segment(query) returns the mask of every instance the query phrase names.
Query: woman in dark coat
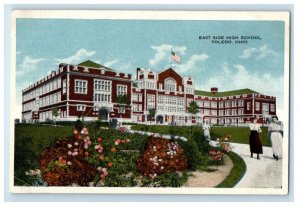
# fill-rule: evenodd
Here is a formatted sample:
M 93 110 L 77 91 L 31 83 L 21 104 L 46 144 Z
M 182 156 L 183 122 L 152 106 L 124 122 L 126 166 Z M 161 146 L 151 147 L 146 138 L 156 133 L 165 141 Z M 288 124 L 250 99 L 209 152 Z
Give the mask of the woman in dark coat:
M 263 152 L 262 145 L 260 139 L 259 134 L 262 131 L 259 124 L 257 123 L 257 119 L 255 119 L 254 118 L 253 123 L 250 124 L 250 135 L 249 142 L 250 146 L 251 158 L 253 157 L 253 153 L 256 153 L 257 155 L 257 159 L 260 159 L 259 154 L 263 154 Z

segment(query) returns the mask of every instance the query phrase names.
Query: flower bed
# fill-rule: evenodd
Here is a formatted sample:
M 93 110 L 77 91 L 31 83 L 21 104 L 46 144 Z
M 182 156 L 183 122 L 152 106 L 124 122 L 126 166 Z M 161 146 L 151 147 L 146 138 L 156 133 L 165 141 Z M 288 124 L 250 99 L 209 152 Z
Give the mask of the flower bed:
M 157 175 L 165 173 L 169 173 L 179 171 L 183 171 L 187 169 L 188 165 L 188 161 L 185 155 L 183 150 L 177 142 L 166 139 L 159 138 L 155 137 L 149 137 L 147 145 L 143 155 L 139 158 L 138 163 L 138 169 L 144 176 L 148 176 L 154 179 Z

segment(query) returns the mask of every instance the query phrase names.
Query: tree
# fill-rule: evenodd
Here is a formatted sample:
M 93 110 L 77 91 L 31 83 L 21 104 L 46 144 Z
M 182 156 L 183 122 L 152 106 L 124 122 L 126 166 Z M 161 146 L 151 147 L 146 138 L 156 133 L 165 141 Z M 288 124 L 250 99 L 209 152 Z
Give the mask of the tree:
M 193 114 L 191 115 L 196 115 L 199 111 L 200 108 L 195 101 L 192 101 L 189 103 L 188 112 L 189 113 Z
M 57 116 L 59 115 L 58 112 L 58 107 L 57 106 L 52 109 L 52 113 L 53 119 L 55 123 L 55 127 L 56 125 Z
M 196 115 L 199 111 L 200 108 L 195 101 L 191 101 L 189 104 L 189 107 L 187 109 L 189 114 L 190 113 L 192 116 L 192 117 Z M 192 121 L 191 123 L 191 134 L 192 132 Z
M 147 117 L 148 121 L 150 121 L 150 125 L 152 120 L 155 116 L 156 112 L 157 111 L 153 108 L 152 108 L 148 109 L 148 111 L 149 113 Z

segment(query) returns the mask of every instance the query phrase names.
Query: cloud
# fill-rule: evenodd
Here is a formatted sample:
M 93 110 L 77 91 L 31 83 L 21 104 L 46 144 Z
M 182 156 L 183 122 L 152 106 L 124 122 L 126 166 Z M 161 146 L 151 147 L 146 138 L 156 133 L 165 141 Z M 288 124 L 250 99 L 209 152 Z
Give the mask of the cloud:
M 35 59 L 29 56 L 25 56 L 22 63 L 18 66 L 17 67 L 16 75 L 19 76 L 19 77 L 24 75 L 25 74 L 33 72 L 37 70 L 40 63 L 46 59 L 41 58 Z
M 243 59 L 247 59 L 252 57 L 256 59 L 257 60 L 262 59 L 268 57 L 270 57 L 276 59 L 279 57 L 279 54 L 273 50 L 268 47 L 268 45 L 264 45 L 258 48 L 250 48 L 243 50 L 243 53 L 239 57 Z
M 165 44 L 161 44 L 163 45 L 155 46 L 151 46 L 151 50 L 152 48 L 155 52 L 155 54 L 153 58 L 149 60 L 149 64 L 152 66 L 155 66 L 163 60 L 168 60 L 171 54 L 171 50 L 179 54 L 180 55 L 184 55 L 187 48 L 184 46 L 182 46 L 182 47 Z
M 225 91 L 241 89 L 249 88 L 262 94 L 267 95 L 275 96 L 277 99 L 277 105 L 278 109 L 283 109 L 284 87 L 284 76 L 275 76 L 269 73 L 255 73 L 251 72 L 251 70 L 246 68 L 245 66 L 240 64 L 236 64 L 230 67 L 227 63 L 223 63 L 217 72 L 210 78 L 205 81 L 200 85 L 197 85 L 197 88 L 201 88 L 201 90 L 205 90 L 210 91 L 210 87 L 218 87 L 220 91 Z
M 109 61 L 103 64 L 105 66 L 109 68 L 110 68 L 114 65 L 115 65 L 120 61 L 118 59 L 114 59 L 116 60 Z
M 59 63 L 61 63 L 76 64 L 86 60 L 90 57 L 94 56 L 96 53 L 96 51 L 88 51 L 85 49 L 79 49 L 75 54 L 66 58 L 61 59 L 57 59 L 55 60 Z
M 204 68 L 202 67 L 200 67 L 199 63 L 201 63 L 208 59 L 210 57 L 206 54 L 201 54 L 199 55 L 194 55 L 189 58 L 185 64 L 180 64 L 180 65 L 176 67 L 176 71 L 178 71 L 180 73 L 184 73 L 194 68 L 200 68 L 200 70 L 204 70 Z

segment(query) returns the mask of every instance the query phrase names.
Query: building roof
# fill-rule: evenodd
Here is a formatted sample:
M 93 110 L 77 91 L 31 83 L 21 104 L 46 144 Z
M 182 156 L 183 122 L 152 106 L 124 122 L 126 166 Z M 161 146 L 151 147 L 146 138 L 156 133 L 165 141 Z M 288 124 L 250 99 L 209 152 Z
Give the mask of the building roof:
M 78 66 L 90 67 L 97 68 L 103 68 L 110 71 L 114 71 L 114 70 L 107 67 L 99 64 L 90 60 L 86 60 L 88 61 L 85 61 L 77 65 Z
M 257 93 L 259 93 L 255 91 L 247 88 L 245 89 L 235 90 L 222 92 L 218 92 L 214 93 L 207 91 L 195 90 L 195 95 L 203 96 L 216 97 L 222 97 L 238 95 L 248 94 Z

